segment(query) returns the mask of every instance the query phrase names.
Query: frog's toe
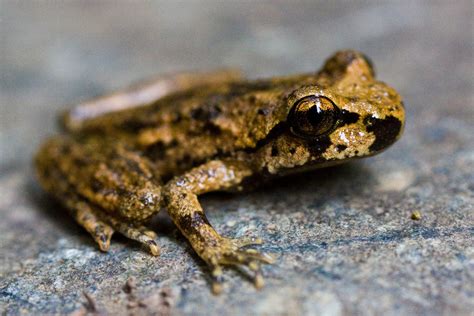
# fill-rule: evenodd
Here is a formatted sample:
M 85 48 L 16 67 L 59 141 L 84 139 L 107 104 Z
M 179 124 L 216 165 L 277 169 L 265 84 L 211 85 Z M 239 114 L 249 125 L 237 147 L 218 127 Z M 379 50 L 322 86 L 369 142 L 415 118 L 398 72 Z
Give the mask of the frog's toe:
M 155 240 L 156 238 L 157 240 L 158 236 L 156 233 L 145 226 L 140 226 L 136 228 L 139 229 L 142 233 Z
M 259 245 L 263 244 L 263 240 L 261 238 L 249 237 L 243 237 L 245 238 L 232 239 L 232 241 L 238 248 L 247 247 L 245 246 Z
M 214 294 L 220 294 L 222 290 L 223 278 L 222 265 L 229 265 L 239 267 L 244 267 L 253 272 L 253 282 L 256 288 L 259 289 L 263 287 L 264 283 L 261 267 L 262 264 L 270 264 L 274 262 L 274 258 L 268 254 L 264 253 L 261 253 L 254 249 L 245 249 L 242 247 L 252 244 L 260 244 L 262 240 L 256 239 L 241 239 L 239 240 L 227 240 L 220 246 L 216 256 L 210 260 L 210 264 L 212 279 L 212 290 Z
M 100 250 L 106 252 L 109 250 L 111 238 L 114 232 L 113 228 L 109 225 L 100 219 L 95 210 L 87 203 L 81 200 L 76 196 L 72 195 L 69 199 L 65 200 L 66 205 L 77 222 L 87 230 L 99 246 Z
M 114 232 L 114 231 L 110 226 L 103 224 L 105 225 L 101 227 L 99 226 L 97 227 L 92 235 L 94 239 L 99 246 L 100 250 L 106 252 L 109 250 L 111 238 Z
M 124 222 L 119 221 L 115 219 L 109 219 L 111 223 L 113 228 L 118 232 L 130 239 L 137 241 L 143 245 L 147 247 L 152 255 L 156 256 L 160 255 L 160 248 L 155 240 L 157 237 L 156 233 L 143 226 L 136 226 L 132 224 Z

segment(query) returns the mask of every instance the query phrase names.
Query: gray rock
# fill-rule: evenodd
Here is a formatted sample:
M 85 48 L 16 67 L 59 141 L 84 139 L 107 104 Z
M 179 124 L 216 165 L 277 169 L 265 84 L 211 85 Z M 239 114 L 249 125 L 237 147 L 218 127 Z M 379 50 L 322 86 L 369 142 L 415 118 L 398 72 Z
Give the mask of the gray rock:
M 94 311 L 101 314 L 188 315 L 228 314 L 297 315 L 470 315 L 474 309 L 474 249 L 473 245 L 474 201 L 473 10 L 471 1 L 442 2 L 408 1 L 312 3 L 228 2 L 102 2 L 2 2 L 0 13 L 1 33 L 0 198 L 0 310 L 4 314 L 83 314 Z M 373 59 L 381 78 L 397 88 L 406 100 L 408 120 L 403 139 L 379 156 L 335 168 L 287 178 L 250 193 L 238 195 L 210 194 L 201 200 L 217 230 L 228 236 L 260 236 L 267 242 L 260 248 L 278 257 L 276 264 L 265 267 L 266 287 L 257 292 L 241 273 L 227 269 L 225 291 L 219 298 L 211 295 L 207 269 L 163 212 L 152 222 L 162 248 L 162 256 L 154 259 L 133 242 L 116 235 L 109 253 L 101 253 L 86 232 L 78 226 L 57 203 L 45 196 L 35 182 L 30 158 L 38 144 L 54 131 L 55 113 L 71 104 L 120 87 L 158 73 L 189 69 L 207 69 L 222 66 L 240 66 L 251 77 L 315 70 L 332 51 L 347 47 L 361 50 Z M 420 211 L 421 220 L 411 220 L 413 211 Z

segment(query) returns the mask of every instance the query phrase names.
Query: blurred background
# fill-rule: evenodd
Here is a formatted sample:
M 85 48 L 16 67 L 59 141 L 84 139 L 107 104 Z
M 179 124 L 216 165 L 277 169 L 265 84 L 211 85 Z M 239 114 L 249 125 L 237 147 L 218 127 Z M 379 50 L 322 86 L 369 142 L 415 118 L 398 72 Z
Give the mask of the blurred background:
M 474 175 L 473 28 L 473 1 L 155 1 L 18 1 L 0 0 L 0 103 L 0 187 L 1 191 L 0 220 L 0 306 L 7 314 L 32 313 L 70 313 L 84 310 L 83 289 L 94 294 L 102 311 L 122 313 L 127 303 L 120 287 L 130 275 L 136 277 L 152 309 L 179 314 L 203 313 L 318 314 L 336 315 L 358 313 L 413 314 L 467 314 L 473 311 L 473 252 L 472 244 Z M 74 104 L 158 74 L 186 70 L 205 70 L 228 66 L 241 68 L 249 78 L 316 71 L 330 54 L 342 48 L 361 50 L 373 60 L 378 76 L 400 92 L 407 106 L 407 126 L 402 140 L 382 155 L 360 163 L 354 168 L 343 167 L 325 174 L 326 181 L 300 178 L 295 188 L 282 185 L 232 199 L 212 197 L 204 201 L 218 230 L 233 235 L 242 231 L 246 223 L 270 243 L 266 250 L 280 253 L 280 262 L 268 270 L 269 288 L 257 294 L 237 273 L 230 276 L 231 290 L 221 298 L 212 298 L 205 280 L 205 270 L 173 228 L 166 227 L 159 241 L 165 249 L 161 261 L 154 263 L 139 249 L 130 250 L 130 243 L 120 237 L 108 256 L 98 252 L 88 236 L 67 217 L 50 209 L 59 207 L 43 197 L 35 183 L 31 166 L 32 155 L 41 141 L 56 132 L 56 113 Z M 412 210 L 421 210 L 425 221 L 414 226 L 409 218 Z M 163 289 L 171 290 L 171 309 L 161 306 Z M 278 226 L 275 232 L 264 229 L 271 221 Z
M 346 1 L 330 3 L 322 1 L 192 1 L 14 1 L 2 0 L 1 5 L 2 90 L 1 155 L 3 164 L 26 159 L 44 135 L 54 132 L 54 116 L 58 109 L 125 86 L 138 80 L 159 74 L 182 70 L 207 69 L 229 66 L 239 67 L 252 78 L 318 70 L 325 58 L 338 49 L 351 48 L 362 51 L 373 59 L 382 78 L 400 90 L 410 106 L 412 99 L 434 102 L 432 90 L 444 89 L 444 93 L 437 96 L 452 101 L 452 93 L 471 90 L 472 84 L 472 3 L 467 1 Z M 439 98 L 435 104 L 445 104 Z

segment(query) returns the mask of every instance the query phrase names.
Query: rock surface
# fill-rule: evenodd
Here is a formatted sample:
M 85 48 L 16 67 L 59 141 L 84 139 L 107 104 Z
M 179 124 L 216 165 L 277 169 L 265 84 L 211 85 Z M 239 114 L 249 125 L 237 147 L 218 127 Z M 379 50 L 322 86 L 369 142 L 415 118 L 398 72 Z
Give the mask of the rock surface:
M 82 314 L 207 315 L 347 315 L 471 315 L 474 308 L 474 148 L 473 9 L 471 1 L 354 1 L 331 4 L 316 3 L 224 2 L 108 2 L 50 1 L 28 2 L 2 1 L 0 12 L 1 57 L 0 174 L 0 311 L 4 314 Z M 315 70 L 334 50 L 348 47 L 361 50 L 373 59 L 380 77 L 398 89 L 406 101 L 408 121 L 403 139 L 379 156 L 342 166 L 285 179 L 251 193 L 236 195 L 212 194 L 201 200 L 217 230 L 228 236 L 260 236 L 267 242 L 260 248 L 279 257 L 274 265 L 265 267 L 266 287 L 257 292 L 242 274 L 227 269 L 225 293 L 215 298 L 210 292 L 206 268 L 163 212 L 154 222 L 163 254 L 154 259 L 130 240 L 115 236 L 109 254 L 100 253 L 90 237 L 53 201 L 46 197 L 35 183 L 30 159 L 39 142 L 55 131 L 54 114 L 68 105 L 120 87 L 153 74 L 188 69 L 206 69 L 224 66 L 239 66 L 251 77 Z M 411 218 L 416 210 L 422 215 L 418 221 Z

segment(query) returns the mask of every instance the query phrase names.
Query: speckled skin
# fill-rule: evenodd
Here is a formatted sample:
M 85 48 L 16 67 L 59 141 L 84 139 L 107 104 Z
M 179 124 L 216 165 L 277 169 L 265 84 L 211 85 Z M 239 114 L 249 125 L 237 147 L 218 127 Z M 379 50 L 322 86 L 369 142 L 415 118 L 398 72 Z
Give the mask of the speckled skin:
M 88 230 L 103 250 L 108 250 L 112 233 L 117 231 L 148 246 L 152 254 L 159 255 L 154 233 L 142 225 L 163 206 L 197 253 L 212 269 L 214 293 L 221 292 L 221 265 L 244 265 L 254 272 L 254 282 L 257 287 L 264 285 L 259 265 L 273 262 L 271 257 L 243 247 L 261 240 L 235 240 L 222 237 L 210 225 L 198 201 L 198 196 L 206 192 L 228 190 L 239 191 L 272 177 L 340 163 L 353 159 L 373 155 L 385 149 L 400 137 L 404 123 L 404 110 L 400 96 L 389 86 L 376 80 L 371 63 L 360 52 L 340 51 L 330 58 L 319 72 L 257 81 L 244 81 L 233 71 L 204 74 L 183 74 L 158 80 L 136 88 L 77 106 L 62 118 L 66 134 L 51 138 L 40 149 L 35 160 L 38 177 L 43 187 L 58 198 L 71 212 L 77 221 Z

